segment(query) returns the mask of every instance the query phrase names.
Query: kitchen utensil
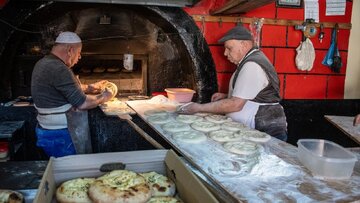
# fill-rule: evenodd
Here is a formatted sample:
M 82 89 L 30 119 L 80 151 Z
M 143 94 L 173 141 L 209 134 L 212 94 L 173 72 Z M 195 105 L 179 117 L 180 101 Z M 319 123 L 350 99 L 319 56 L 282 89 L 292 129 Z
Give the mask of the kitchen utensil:
M 346 149 L 335 143 L 330 141 L 318 139 L 301 139 L 297 141 L 298 147 L 298 157 L 301 162 L 310 170 L 315 177 L 322 179 L 348 179 L 351 175 L 357 159 L 355 155 Z
M 191 101 L 193 96 L 195 92 L 194 90 L 186 88 L 166 88 L 165 90 L 167 93 L 168 98 L 173 101 L 176 101 L 182 103 L 186 103 Z

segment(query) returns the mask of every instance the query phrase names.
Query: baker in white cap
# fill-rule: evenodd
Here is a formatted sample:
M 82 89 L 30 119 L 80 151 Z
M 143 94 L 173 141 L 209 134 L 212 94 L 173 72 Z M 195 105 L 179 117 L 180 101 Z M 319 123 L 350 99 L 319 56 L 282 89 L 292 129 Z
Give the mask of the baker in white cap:
M 264 53 L 254 46 L 253 38 L 250 32 L 244 26 L 236 26 L 225 34 L 225 36 L 218 41 L 224 43 L 225 49 L 224 54 L 230 62 L 234 63 L 237 67 L 230 80 L 228 94 L 222 93 L 217 93 L 213 94 L 210 103 L 202 104 L 194 103 L 180 108 L 180 113 L 186 113 L 190 114 L 200 112 L 204 112 L 221 114 L 225 114 L 234 120 L 245 124 L 249 127 L 265 132 L 270 135 L 284 141 L 287 141 L 287 124 L 285 114 L 283 108 L 279 103 L 280 99 L 279 80 L 274 67 L 264 54 Z
M 112 98 L 112 93 L 106 90 L 101 93 L 106 81 L 101 81 L 91 85 L 82 85 L 73 73 L 71 69 L 81 58 L 82 41 L 76 33 L 72 32 L 61 32 L 56 39 L 50 53 L 41 59 L 36 63 L 32 74 L 31 87 L 32 97 L 34 101 L 34 105 L 38 112 L 37 118 L 38 122 L 36 129 L 37 145 L 43 149 L 48 156 L 60 157 L 77 153 L 89 153 L 92 151 L 90 139 L 87 113 L 87 109 L 91 109 Z M 89 93 L 97 93 L 95 94 L 87 94 Z

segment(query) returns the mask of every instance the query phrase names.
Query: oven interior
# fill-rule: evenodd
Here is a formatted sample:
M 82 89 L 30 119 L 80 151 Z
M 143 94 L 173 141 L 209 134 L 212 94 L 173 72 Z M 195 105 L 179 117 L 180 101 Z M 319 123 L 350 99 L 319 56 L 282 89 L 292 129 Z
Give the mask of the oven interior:
M 11 76 L 11 80 L 6 82 L 5 78 L 5 90 L 10 93 L 13 98 L 22 95 L 30 95 L 31 73 L 35 62 L 49 52 L 56 36 L 62 31 L 74 31 L 83 39 L 82 59 L 73 67 L 74 74 L 79 75 L 80 80 L 84 83 L 90 83 L 100 80 L 108 80 L 115 83 L 120 91 L 118 96 L 131 94 L 144 95 L 150 95 L 154 92 L 163 92 L 166 87 L 184 87 L 196 90 L 195 100 L 202 101 L 209 100 L 212 93 L 216 92 L 217 88 L 215 67 L 209 49 L 201 32 L 192 19 L 181 8 L 149 6 L 84 3 L 68 3 L 50 2 L 33 8 L 32 12 L 21 23 L 21 29 L 35 32 L 27 32 L 15 31 L 10 37 L 1 56 L 0 63 L 6 67 Z M 133 66 L 133 71 L 124 71 L 123 62 L 124 54 L 130 54 L 134 55 Z M 5 62 L 5 57 L 14 59 Z

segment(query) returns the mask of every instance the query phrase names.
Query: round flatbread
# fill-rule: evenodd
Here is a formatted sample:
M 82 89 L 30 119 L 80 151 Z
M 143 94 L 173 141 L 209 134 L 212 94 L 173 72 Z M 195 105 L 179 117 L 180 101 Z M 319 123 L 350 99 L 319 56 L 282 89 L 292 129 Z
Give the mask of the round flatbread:
M 175 132 L 187 131 L 191 129 L 189 125 L 184 123 L 178 122 L 171 122 L 164 124 L 162 127 L 162 129 L 168 132 L 174 133 Z
M 239 134 L 235 134 L 235 133 L 225 130 L 216 130 L 218 131 L 213 131 L 209 133 L 209 137 L 214 140 L 220 142 L 238 141 L 242 139 L 242 138 Z
M 0 202 L 3 203 L 22 203 L 24 202 L 24 198 L 22 194 L 16 191 L 10 190 L 4 190 L 0 189 Z
M 176 118 L 176 120 L 181 122 L 190 124 L 191 123 L 201 121 L 203 120 L 203 118 L 199 116 L 193 115 L 178 115 Z
M 196 130 L 203 132 L 208 132 L 215 131 L 220 129 L 220 125 L 216 124 L 212 122 L 206 121 L 201 121 L 199 122 L 195 122 L 191 124 L 191 127 Z
M 248 129 L 249 129 L 245 124 L 233 121 L 229 122 L 226 122 L 221 125 L 221 128 L 225 130 L 233 132 L 237 132 L 241 130 Z
M 112 98 L 113 98 L 117 95 L 118 91 L 118 89 L 116 85 L 117 84 L 115 84 L 111 82 L 107 82 L 105 85 L 105 89 L 106 87 L 112 94 Z
M 56 193 L 56 198 L 58 202 L 63 203 L 70 203 L 74 202 L 81 203 L 90 203 L 92 202 L 88 195 L 88 190 L 90 186 L 95 180 L 95 178 L 78 178 L 70 180 L 64 182 L 57 188 Z
M 101 73 L 105 72 L 106 69 L 103 67 L 97 67 L 93 69 L 93 72 L 96 73 Z
M 107 71 L 107 72 L 111 73 L 115 72 L 119 72 L 121 69 L 118 67 L 110 67 L 106 69 Z
M 223 147 L 228 151 L 232 153 L 243 155 L 249 155 L 253 154 L 257 152 L 259 148 L 259 145 L 255 143 L 247 141 L 238 141 L 234 142 L 227 142 L 223 144 Z
M 164 124 L 170 122 L 170 119 L 168 115 L 155 115 L 147 117 L 147 120 L 152 123 L 155 124 Z
M 193 131 L 187 131 L 177 132 L 172 135 L 173 139 L 179 141 L 183 142 L 188 143 L 196 144 L 201 142 L 206 141 L 207 138 L 205 134 L 201 132 L 191 130 Z
M 145 202 L 151 198 L 151 190 L 144 177 L 134 172 L 126 170 L 115 170 L 96 179 L 90 187 L 88 192 L 90 197 L 94 202 L 111 203 L 125 203 Z
M 155 172 L 149 172 L 147 173 L 140 173 L 140 175 L 144 177 L 149 185 L 150 185 L 153 197 L 156 196 L 173 196 L 175 195 L 176 187 L 174 182 L 172 181 L 167 177 L 161 174 L 159 174 Z
M 173 197 L 163 196 L 161 197 L 152 197 L 149 201 L 148 199 L 147 203 L 182 203 L 182 201 L 178 199 Z
M 81 67 L 81 72 L 86 73 L 91 73 L 91 69 L 89 68 L 83 67 L 82 69 Z
M 222 115 L 215 114 L 213 115 L 209 115 L 205 117 L 206 120 L 214 123 L 221 124 L 223 123 L 232 121 L 232 119 L 226 116 Z
M 263 132 L 252 130 L 254 131 L 241 131 L 238 133 L 237 134 L 247 140 L 255 142 L 259 142 L 264 143 L 270 140 L 271 138 L 271 136 Z
M 144 114 L 147 116 L 162 115 L 168 115 L 168 112 L 163 110 L 147 110 L 149 111 L 145 111 Z

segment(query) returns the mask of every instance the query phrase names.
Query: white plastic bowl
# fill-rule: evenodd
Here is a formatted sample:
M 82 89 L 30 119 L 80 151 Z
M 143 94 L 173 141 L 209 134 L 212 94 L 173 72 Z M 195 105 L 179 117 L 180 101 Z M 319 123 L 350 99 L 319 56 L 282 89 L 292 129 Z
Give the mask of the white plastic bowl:
M 306 167 L 312 172 L 313 176 L 322 179 L 350 179 L 354 167 L 357 160 L 356 156 L 348 150 L 337 144 L 333 142 L 325 140 L 317 139 L 301 139 L 297 141 L 298 147 L 298 157 L 305 167 Z

